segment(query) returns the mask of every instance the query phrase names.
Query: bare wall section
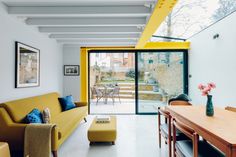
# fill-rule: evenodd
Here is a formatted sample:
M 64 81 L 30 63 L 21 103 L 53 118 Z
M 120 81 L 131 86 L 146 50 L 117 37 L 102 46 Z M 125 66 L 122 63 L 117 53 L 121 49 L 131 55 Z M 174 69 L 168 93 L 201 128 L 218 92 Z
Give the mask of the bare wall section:
M 236 44 L 236 11 L 230 15 L 207 29 L 194 36 L 190 39 L 191 43 L 191 49 L 189 53 L 189 74 L 193 75 L 189 80 L 189 92 L 194 104 L 206 104 L 206 97 L 201 96 L 201 94 L 197 87 L 199 83 L 215 82 L 217 87 L 212 93 L 213 97 L 213 103 L 217 106 L 223 107 L 229 105 L 236 107 Z M 213 39 L 214 34 L 219 34 L 219 38 Z
M 7 14 L 6 7 L 0 3 L 0 103 L 3 102 L 16 99 L 38 95 L 50 92 L 58 92 L 62 94 L 63 81 L 62 68 L 62 46 L 58 45 L 56 41 L 48 38 L 47 35 L 41 34 L 34 28 L 26 25 L 18 19 L 14 17 Z M 18 41 L 39 49 L 40 49 L 40 87 L 24 88 L 20 88 L 16 89 L 14 86 L 15 82 L 15 41 Z
M 84 92 L 82 91 L 80 91 L 80 76 L 64 76 L 63 82 L 64 88 L 63 92 L 65 96 L 68 95 L 72 95 L 76 102 L 80 100 L 80 92 Z M 66 65 L 80 65 L 80 47 L 78 46 L 66 46 L 66 44 L 63 48 L 63 64 Z

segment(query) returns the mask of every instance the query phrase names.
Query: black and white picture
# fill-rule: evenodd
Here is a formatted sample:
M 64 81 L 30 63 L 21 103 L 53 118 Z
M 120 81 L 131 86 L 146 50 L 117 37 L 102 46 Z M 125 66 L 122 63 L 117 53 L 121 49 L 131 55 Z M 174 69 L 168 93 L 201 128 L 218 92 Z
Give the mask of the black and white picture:
M 64 75 L 67 76 L 79 76 L 80 74 L 80 70 L 79 65 L 64 65 Z

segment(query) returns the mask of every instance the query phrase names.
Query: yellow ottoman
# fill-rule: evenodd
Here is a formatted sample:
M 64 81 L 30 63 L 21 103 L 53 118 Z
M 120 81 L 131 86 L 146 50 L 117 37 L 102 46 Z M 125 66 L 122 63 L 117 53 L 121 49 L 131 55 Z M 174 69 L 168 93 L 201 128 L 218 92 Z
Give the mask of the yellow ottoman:
M 111 116 L 111 119 L 109 123 L 96 123 L 96 117 L 93 121 L 88 131 L 87 137 L 88 135 L 88 140 L 90 141 L 90 145 L 94 142 L 112 142 L 113 146 L 115 143 L 116 137 L 117 135 L 116 118 L 115 116 Z
M 10 153 L 8 144 L 4 142 L 0 142 L 0 157 L 10 157 Z

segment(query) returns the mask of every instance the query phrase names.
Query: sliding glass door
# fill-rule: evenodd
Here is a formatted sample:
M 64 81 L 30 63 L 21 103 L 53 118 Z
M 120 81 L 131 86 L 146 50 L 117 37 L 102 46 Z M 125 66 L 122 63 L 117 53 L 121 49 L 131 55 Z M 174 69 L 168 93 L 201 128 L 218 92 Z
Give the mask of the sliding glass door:
M 188 78 L 187 51 L 183 50 L 149 50 L 145 51 L 137 50 L 100 50 L 89 51 L 89 99 L 90 103 L 89 112 L 92 114 L 153 114 L 157 113 L 157 109 L 158 107 L 167 105 L 169 99 L 183 93 L 188 93 Z
M 157 107 L 167 105 L 167 101 L 172 97 L 176 96 L 181 93 L 186 93 L 187 91 L 185 88 L 187 83 L 185 78 L 186 74 L 186 63 L 184 55 L 184 52 L 159 51 L 157 52 L 142 52 L 138 53 L 138 93 L 137 91 L 138 97 L 137 110 L 139 114 L 157 113 Z
M 135 53 L 131 52 L 111 52 L 107 51 L 105 52 L 95 52 L 89 54 L 89 80 L 90 96 L 89 94 L 90 100 L 90 113 L 93 114 L 135 114 Z

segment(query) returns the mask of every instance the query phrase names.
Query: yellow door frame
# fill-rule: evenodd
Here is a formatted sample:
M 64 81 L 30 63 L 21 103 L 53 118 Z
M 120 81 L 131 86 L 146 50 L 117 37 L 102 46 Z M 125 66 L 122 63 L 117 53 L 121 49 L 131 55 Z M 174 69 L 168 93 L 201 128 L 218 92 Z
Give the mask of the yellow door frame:
M 149 42 L 151 43 L 147 43 L 142 49 L 136 49 L 136 48 L 132 46 L 128 47 L 127 46 L 121 47 L 81 47 L 80 52 L 80 77 L 81 75 L 80 84 L 80 88 L 81 86 L 80 93 L 80 101 L 87 102 L 88 102 L 88 61 L 88 54 L 89 50 L 130 50 L 142 50 L 149 49 L 162 50 L 166 49 L 171 50 L 177 50 L 181 49 L 186 50 L 190 48 L 190 43 L 188 42 Z

